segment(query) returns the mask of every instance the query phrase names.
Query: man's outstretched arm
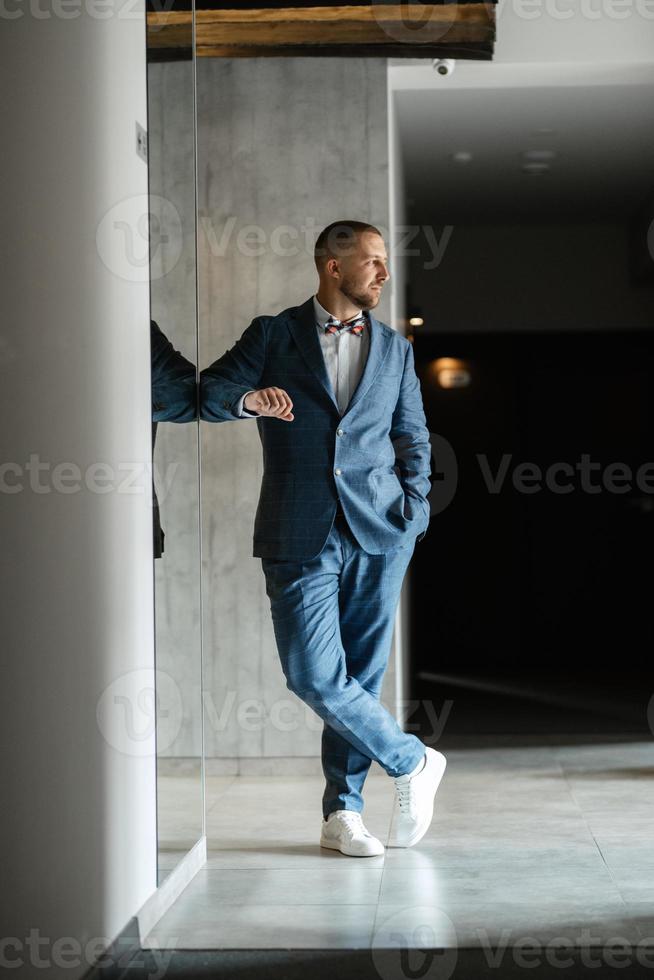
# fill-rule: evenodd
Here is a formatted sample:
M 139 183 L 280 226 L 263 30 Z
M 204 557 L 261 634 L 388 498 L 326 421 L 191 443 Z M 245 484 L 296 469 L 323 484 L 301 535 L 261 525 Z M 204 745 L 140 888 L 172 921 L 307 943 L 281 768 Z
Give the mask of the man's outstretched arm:
M 170 421 L 179 423 L 192 421 L 197 418 L 197 397 L 196 368 L 172 344 L 155 321 L 150 320 L 151 356 L 152 418 L 154 422 Z
M 264 416 L 277 417 L 285 421 L 293 421 L 291 398 L 283 389 L 274 387 L 258 388 L 264 370 L 267 344 L 267 317 L 255 317 L 234 345 L 219 358 L 200 373 L 200 418 L 205 421 L 220 422 L 239 418 Z M 247 397 L 248 405 L 243 405 Z
M 210 365 L 200 372 L 200 418 L 207 421 L 220 422 L 242 417 L 238 412 L 247 393 L 257 390 L 264 369 L 267 339 L 265 317 L 255 317 L 234 345 Z

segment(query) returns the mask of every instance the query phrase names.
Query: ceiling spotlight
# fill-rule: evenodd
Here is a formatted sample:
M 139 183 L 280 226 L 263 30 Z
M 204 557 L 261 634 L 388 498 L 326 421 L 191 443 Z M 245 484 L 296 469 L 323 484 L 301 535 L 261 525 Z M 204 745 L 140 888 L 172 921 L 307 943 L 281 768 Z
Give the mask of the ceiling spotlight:
M 421 327 L 424 323 L 424 319 L 422 311 L 419 305 L 412 303 L 409 306 L 407 311 L 408 325 L 412 327 Z
M 551 171 L 548 163 L 530 162 L 522 165 L 522 170 L 523 172 L 533 176 L 542 175 Z
M 456 151 L 451 154 L 452 159 L 456 164 L 465 165 L 471 162 L 473 158 L 473 154 L 468 151 Z
M 555 151 L 547 149 L 532 149 L 523 152 L 523 156 L 526 160 L 531 161 L 540 162 L 552 160 L 556 155 Z

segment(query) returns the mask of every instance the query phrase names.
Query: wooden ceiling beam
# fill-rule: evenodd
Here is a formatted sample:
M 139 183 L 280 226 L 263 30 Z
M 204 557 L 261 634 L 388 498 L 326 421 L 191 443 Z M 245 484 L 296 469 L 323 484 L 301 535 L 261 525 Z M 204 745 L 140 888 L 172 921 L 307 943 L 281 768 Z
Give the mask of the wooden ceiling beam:
M 409 57 L 451 57 L 475 59 L 491 59 L 495 34 L 495 4 L 490 2 L 431 4 L 384 4 L 243 9 L 196 9 L 196 52 L 199 57 L 231 57 L 297 55 L 308 54 Z M 159 11 L 147 12 L 148 47 L 154 49 L 188 49 L 191 35 L 191 11 Z

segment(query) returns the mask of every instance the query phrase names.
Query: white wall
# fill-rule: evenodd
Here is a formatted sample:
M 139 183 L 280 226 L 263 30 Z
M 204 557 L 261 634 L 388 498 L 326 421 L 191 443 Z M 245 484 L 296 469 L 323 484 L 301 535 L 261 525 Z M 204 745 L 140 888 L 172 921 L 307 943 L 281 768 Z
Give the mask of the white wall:
M 120 17 L 117 3 L 108 18 L 92 17 L 81 3 L 76 17 L 32 16 L 27 5 L 13 5 L 20 17 L 3 25 L 5 41 L 0 67 L 2 91 L 10 94 L 3 126 L 0 363 L 3 461 L 16 464 L 3 483 L 24 486 L 18 493 L 0 493 L 2 552 L 3 665 L 2 891 L 8 906 L 2 914 L 2 934 L 15 942 L 4 954 L 24 964 L 14 975 L 36 976 L 25 942 L 32 930 L 46 940 L 38 954 L 52 964 L 46 975 L 74 980 L 88 971 L 89 959 L 81 946 L 96 937 L 114 938 L 156 887 L 154 731 L 145 686 L 153 681 L 153 583 L 150 485 L 142 470 L 150 455 L 149 320 L 146 240 L 125 227 L 146 210 L 130 196 L 147 194 L 147 166 L 135 153 L 135 119 L 146 125 L 145 27 L 142 2 Z M 115 475 L 108 493 L 91 492 L 84 483 L 94 462 L 109 464 Z M 126 474 L 122 464 L 141 467 L 141 493 L 117 492 Z M 96 231 L 105 212 L 118 205 L 106 226 L 107 268 L 96 249 Z M 30 489 L 30 475 L 24 469 L 32 453 L 40 458 L 42 494 Z M 80 468 L 66 473 L 69 492 L 57 491 L 55 465 L 64 461 Z M 69 938 L 66 965 L 56 966 L 55 941 Z M 105 714 L 99 724 L 95 707 L 105 691 Z M 134 704 L 138 694 L 145 698 L 143 715 Z M 143 671 L 120 682 L 122 674 Z
M 620 62 L 651 62 L 654 39 L 654 4 L 650 0 L 550 0 L 499 0 L 496 9 L 497 37 L 494 56 L 494 62 L 543 62 L 574 63 L 591 62 L 607 65 Z

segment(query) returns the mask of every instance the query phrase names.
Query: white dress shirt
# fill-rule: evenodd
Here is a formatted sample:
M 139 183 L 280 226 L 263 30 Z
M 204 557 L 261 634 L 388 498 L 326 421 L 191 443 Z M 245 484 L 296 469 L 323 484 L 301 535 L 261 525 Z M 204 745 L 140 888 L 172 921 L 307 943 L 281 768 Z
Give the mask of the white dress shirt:
M 315 294 L 313 300 L 317 329 L 327 372 L 341 415 L 344 413 L 355 390 L 364 368 L 369 350 L 369 325 L 358 336 L 348 329 L 343 329 L 337 333 L 325 333 L 324 326 L 332 316 L 319 302 Z M 241 417 L 254 418 L 259 417 L 259 413 L 249 411 L 243 408 L 244 399 L 250 392 L 246 392 L 237 402 L 236 413 Z M 284 387 L 282 382 L 276 387 Z

